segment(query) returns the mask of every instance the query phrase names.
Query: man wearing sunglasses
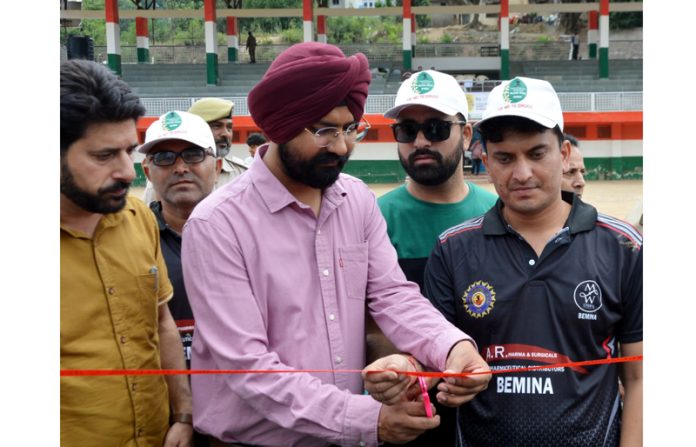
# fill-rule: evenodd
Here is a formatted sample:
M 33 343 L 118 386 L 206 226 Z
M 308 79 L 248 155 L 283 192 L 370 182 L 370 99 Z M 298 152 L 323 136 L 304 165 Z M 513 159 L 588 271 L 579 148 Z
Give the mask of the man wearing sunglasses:
M 454 77 L 437 71 L 426 70 L 418 72 L 402 83 L 397 93 L 394 107 L 385 112 L 385 116 L 396 120 L 392 127 L 400 162 L 411 181 L 378 198 L 379 207 L 386 220 L 389 237 L 397 252 L 398 261 L 408 280 L 416 283 L 422 289 L 424 272 L 427 259 L 440 234 L 448 228 L 469 219 L 483 214 L 495 204 L 496 195 L 464 179 L 463 154 L 471 140 L 472 128 L 468 121 L 468 103 L 465 94 Z M 445 409 L 437 406 L 442 418 L 441 426 L 424 434 L 407 445 L 450 445 L 453 441 L 453 417 Z M 372 320 L 368 319 L 368 361 L 396 352 Z M 433 389 L 433 399 L 438 389 Z
M 231 181 L 249 168 L 244 160 L 229 153 L 231 148 L 233 132 L 233 122 L 232 115 L 234 108 L 234 102 L 219 98 L 210 97 L 200 99 L 193 104 L 188 110 L 189 113 L 199 116 L 207 123 L 213 135 L 215 141 L 216 155 L 221 161 L 221 170 L 217 177 L 215 188 L 219 187 Z M 148 204 L 159 199 L 149 179 L 143 195 L 143 201 Z
M 384 116 L 397 120 L 392 126 L 400 163 L 410 178 L 409 182 L 382 196 L 378 202 L 386 221 L 390 240 L 397 250 L 400 265 L 409 280 L 415 282 L 422 288 L 425 263 L 440 233 L 450 227 L 466 220 L 483 214 L 495 204 L 497 196 L 471 182 L 464 181 L 463 155 L 472 138 L 472 128 L 468 121 L 468 102 L 465 94 L 454 77 L 437 71 L 427 70 L 415 74 L 401 85 L 398 91 L 394 107 L 385 112 Z
M 159 200 L 150 202 L 149 206 L 158 221 L 161 248 L 167 267 L 168 274 L 174 290 L 174 294 L 168 305 L 181 337 L 187 367 L 190 367 L 191 345 L 194 333 L 194 318 L 185 289 L 181 260 L 181 234 L 185 223 L 195 206 L 214 190 L 216 178 L 220 174 L 222 159 L 216 157 L 216 145 L 210 127 L 202 118 L 191 113 L 176 111 L 171 111 L 161 116 L 147 128 L 144 144 L 137 149 L 146 156 L 142 165 L 145 174 L 152 185 Z M 207 445 L 206 438 L 198 433 L 194 433 L 194 444 L 198 446 Z
M 162 250 L 174 289 L 174 295 L 169 304 L 170 310 L 179 329 L 187 362 L 190 366 L 190 352 L 193 333 L 193 316 L 185 290 L 181 265 L 181 235 L 184 224 L 196 205 L 213 191 L 216 178 L 220 172 L 222 160 L 216 157 L 216 146 L 210 129 L 205 121 L 198 116 L 187 112 L 173 111 L 160 116 L 146 131 L 145 143 L 137 149 L 145 155 L 143 166 L 144 173 L 152 184 L 159 199 L 148 204 L 158 220 Z
M 194 427 L 211 436 L 211 446 L 249 445 L 322 446 L 335 445 L 376 446 L 381 442 L 404 442 L 439 424 L 439 417 L 428 418 L 422 402 L 406 402 L 386 407 L 363 393 L 363 380 L 393 379 L 402 387 L 415 379 L 391 371 L 359 374 L 340 370 L 361 370 L 365 364 L 365 315 L 367 311 L 400 348 L 436 370 L 485 371 L 471 379 L 454 381 L 440 398 L 452 406 L 460 405 L 485 387 L 491 378 L 471 339 L 448 323 L 403 275 L 373 194 L 362 181 L 340 172 L 367 126 L 362 119 L 371 75 L 366 57 L 360 53 L 347 58 L 338 47 L 309 41 L 291 47 L 279 55 L 247 97 L 251 116 L 270 140 L 259 149 L 249 170 L 235 181 L 215 191 L 195 209 L 184 228 L 182 257 L 188 295 L 196 318 L 196 336 L 193 341 L 192 368 L 251 370 L 313 370 L 289 374 L 193 375 Z M 378 391 L 386 397 L 393 392 L 391 385 Z M 413 371 L 408 361 L 395 366 Z
M 509 370 L 496 375 L 488 389 L 459 410 L 457 433 L 462 445 L 541 445 L 642 446 L 642 361 L 586 367 L 557 365 L 564 363 L 642 355 L 643 323 L 642 235 L 627 223 L 601 213 L 574 194 L 562 191 L 562 175 L 569 168 L 570 141 L 564 141 L 562 108 L 556 92 L 548 81 L 519 77 L 503 83 L 492 90 L 479 127 L 484 143 L 483 162 L 500 198 L 495 207 L 481 217 L 470 220 L 443 232 L 428 261 L 425 274 L 425 294 L 447 319 L 475 338 L 482 354 L 494 369 Z M 618 386 L 619 373 L 626 391 L 622 410 Z M 552 368 L 523 372 L 508 371 L 547 365 Z

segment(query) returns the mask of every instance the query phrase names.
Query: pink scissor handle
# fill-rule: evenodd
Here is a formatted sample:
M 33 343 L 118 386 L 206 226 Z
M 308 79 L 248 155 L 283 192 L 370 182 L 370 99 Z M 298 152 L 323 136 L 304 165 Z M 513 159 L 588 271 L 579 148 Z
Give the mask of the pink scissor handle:
M 424 377 L 418 376 L 418 380 L 421 390 L 423 399 L 423 403 L 425 408 L 426 414 L 428 418 L 433 418 L 432 408 L 431 407 L 431 403 L 428 392 L 427 385 L 425 381 Z

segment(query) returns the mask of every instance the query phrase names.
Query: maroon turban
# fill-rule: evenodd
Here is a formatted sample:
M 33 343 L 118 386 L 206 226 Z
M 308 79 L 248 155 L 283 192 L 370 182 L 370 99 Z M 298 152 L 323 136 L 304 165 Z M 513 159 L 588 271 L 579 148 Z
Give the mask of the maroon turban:
M 247 100 L 249 110 L 253 119 L 269 138 L 273 142 L 283 144 L 295 137 L 306 128 L 319 120 L 340 104 L 346 104 L 356 121 L 363 116 L 371 75 L 367 59 L 361 52 L 347 58 L 337 46 L 314 42 L 306 42 L 292 46 L 280 54 L 270 66 L 260 82 L 250 91 Z

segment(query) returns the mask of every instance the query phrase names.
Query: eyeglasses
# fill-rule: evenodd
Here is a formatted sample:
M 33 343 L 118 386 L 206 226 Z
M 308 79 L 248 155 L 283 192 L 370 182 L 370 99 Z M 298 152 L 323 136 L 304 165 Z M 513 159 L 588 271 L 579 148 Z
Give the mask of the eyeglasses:
M 452 124 L 466 124 L 466 121 L 448 121 L 434 118 L 427 120 L 423 123 L 418 123 L 414 121 L 403 121 L 392 125 L 393 135 L 397 142 L 404 143 L 410 143 L 414 141 L 421 130 L 425 138 L 432 142 L 438 142 L 443 141 L 449 138 Z
M 147 157 L 157 166 L 170 166 L 175 164 L 177 157 L 181 157 L 186 164 L 197 164 L 202 162 L 208 154 L 209 155 L 213 156 L 212 151 L 193 146 L 185 149 L 180 152 L 164 151 L 157 152 Z
M 371 126 L 366 120 L 351 124 L 342 130 L 336 127 L 328 127 L 317 129 L 312 128 L 311 130 L 307 128 L 303 129 L 313 135 L 318 146 L 323 148 L 332 146 L 337 140 L 340 133 L 343 133 L 347 143 L 355 143 L 360 141 L 364 138 Z

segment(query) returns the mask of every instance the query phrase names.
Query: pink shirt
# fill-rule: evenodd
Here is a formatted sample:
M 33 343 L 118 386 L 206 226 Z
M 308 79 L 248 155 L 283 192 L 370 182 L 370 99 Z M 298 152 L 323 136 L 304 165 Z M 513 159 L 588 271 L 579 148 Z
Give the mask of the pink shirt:
M 365 312 L 368 308 L 378 325 L 397 347 L 438 370 L 444 370 L 447 353 L 456 342 L 469 337 L 446 321 L 405 277 L 397 263 L 397 255 L 388 238 L 385 223 L 373 194 L 361 180 L 342 174 L 336 183 L 325 190 L 318 219 L 308 206 L 297 201 L 261 161 L 256 163 L 236 180 L 219 189 L 197 206 L 184 228 L 182 258 L 185 284 L 196 322 L 192 359 L 192 369 L 362 369 L 365 365 Z M 380 404 L 364 394 L 361 376 L 355 373 L 292 374 L 192 375 L 195 429 L 224 441 L 273 446 L 322 446 L 328 444 L 377 446 L 377 427 Z

